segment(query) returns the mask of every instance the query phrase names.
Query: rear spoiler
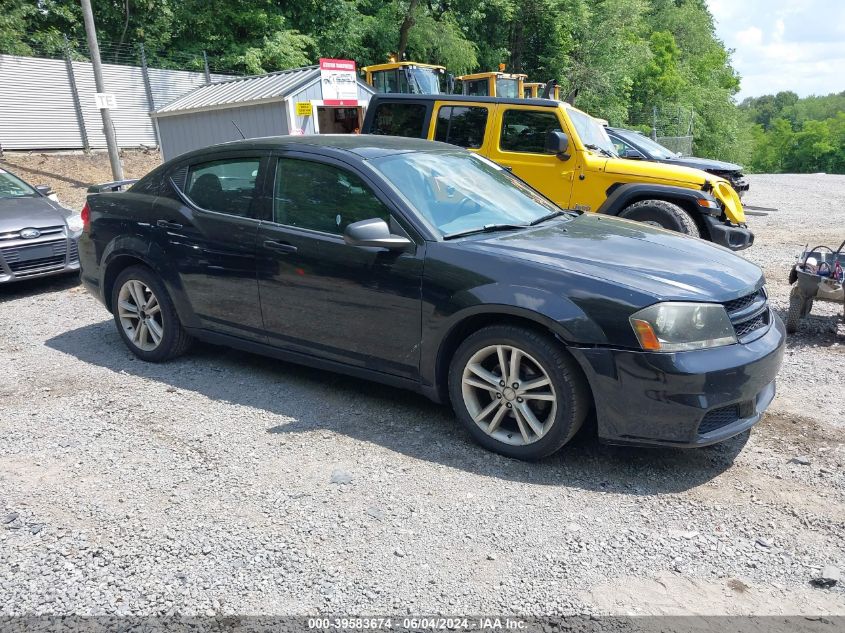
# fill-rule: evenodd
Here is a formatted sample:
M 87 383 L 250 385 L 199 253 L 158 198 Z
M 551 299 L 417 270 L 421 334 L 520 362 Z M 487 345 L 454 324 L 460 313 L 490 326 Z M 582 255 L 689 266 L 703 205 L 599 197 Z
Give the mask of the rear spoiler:
M 104 183 L 88 186 L 87 193 L 117 192 L 137 182 L 139 179 L 127 179 L 118 181 Z

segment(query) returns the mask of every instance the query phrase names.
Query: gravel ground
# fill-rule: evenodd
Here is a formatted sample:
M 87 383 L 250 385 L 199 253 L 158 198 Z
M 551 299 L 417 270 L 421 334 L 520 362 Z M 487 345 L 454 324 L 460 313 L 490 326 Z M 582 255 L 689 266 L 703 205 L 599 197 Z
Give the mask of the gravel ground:
M 118 338 L 108 314 L 70 278 L 0 288 L 0 412 L 0 615 L 37 614 L 587 614 L 845 614 L 845 587 L 815 588 L 809 583 L 826 564 L 845 569 L 845 449 L 843 445 L 843 329 L 833 305 L 819 305 L 789 347 L 778 396 L 766 418 L 752 432 L 718 446 L 693 451 L 628 449 L 603 446 L 587 431 L 557 455 L 536 465 L 492 455 L 471 443 L 447 410 L 409 393 L 206 345 L 171 363 L 153 366 L 133 359 Z M 744 254 L 765 267 L 775 308 L 786 308 L 788 269 L 803 243 L 841 241 L 845 204 L 845 176 L 755 176 L 748 203 L 781 208 L 767 218 L 752 218 L 758 244 Z

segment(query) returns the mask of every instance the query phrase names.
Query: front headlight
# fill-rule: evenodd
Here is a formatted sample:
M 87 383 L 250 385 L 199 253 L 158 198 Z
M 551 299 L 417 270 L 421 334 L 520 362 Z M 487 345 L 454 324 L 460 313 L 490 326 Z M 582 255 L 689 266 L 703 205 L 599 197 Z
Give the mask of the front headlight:
M 82 218 L 80 214 L 75 214 L 66 218 L 67 225 L 71 233 L 76 233 L 82 231 L 84 226 Z
M 671 352 L 692 350 L 732 344 L 737 342 L 735 331 L 724 307 L 718 304 L 674 302 L 667 302 L 653 305 L 639 311 L 628 318 L 643 349 L 651 351 Z

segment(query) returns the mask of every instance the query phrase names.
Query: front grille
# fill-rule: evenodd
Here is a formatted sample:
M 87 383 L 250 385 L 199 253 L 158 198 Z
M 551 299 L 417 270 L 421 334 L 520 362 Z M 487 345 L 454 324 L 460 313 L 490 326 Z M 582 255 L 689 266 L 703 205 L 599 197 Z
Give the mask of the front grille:
M 71 240 L 70 243 L 68 253 L 68 263 L 76 263 L 79 259 L 78 244 L 77 240 Z
M 734 325 L 737 339 L 741 339 L 759 329 L 768 325 L 769 317 L 768 309 L 767 311 L 756 316 L 748 320 Z
M 735 312 L 742 310 L 750 306 L 762 296 L 763 296 L 762 288 L 761 290 L 727 302 L 723 304 L 729 314 Z
M 64 233 L 64 226 L 52 226 L 48 227 L 32 227 L 37 229 L 41 234 L 41 236 L 54 235 Z M 10 232 L 0 233 L 0 241 L 20 240 L 20 230 Z M 31 228 L 29 227 L 22 227 L 25 228 Z
M 769 326 L 771 318 L 765 290 L 761 289 L 755 292 L 727 302 L 723 304 L 734 328 L 737 339 L 740 340 L 751 335 L 755 332 Z
M 0 248 L 0 255 L 12 272 L 18 276 L 40 272 L 46 269 L 59 268 L 64 267 L 68 253 L 68 245 L 67 240 L 62 239 L 10 247 Z M 37 257 L 33 256 L 36 251 L 42 251 Z
M 740 418 L 739 409 L 737 404 L 728 406 L 712 410 L 705 415 L 699 426 L 698 433 L 702 435 L 706 434 L 735 422 Z

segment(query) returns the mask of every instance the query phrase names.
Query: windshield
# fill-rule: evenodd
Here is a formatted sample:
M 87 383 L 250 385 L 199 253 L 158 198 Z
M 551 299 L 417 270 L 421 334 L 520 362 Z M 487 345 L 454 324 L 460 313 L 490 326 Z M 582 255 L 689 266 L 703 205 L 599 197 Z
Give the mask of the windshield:
M 440 77 L 441 74 L 432 69 L 416 67 L 405 67 L 407 75 L 408 82 L 411 88 L 410 92 L 416 94 L 441 94 Z
M 524 225 L 559 210 L 557 206 L 495 163 L 470 152 L 440 151 L 436 152 L 411 152 L 393 155 L 371 160 L 370 165 L 384 176 L 442 236 L 498 224 L 515 224 Z
M 2 169 L 0 169 L 0 199 L 10 198 L 29 197 L 38 195 L 34 189 L 18 178 Z
M 621 134 L 622 138 L 631 142 L 645 150 L 649 157 L 655 159 L 665 159 L 676 158 L 678 155 L 666 148 L 649 137 L 642 134 Z
M 567 108 L 567 112 L 581 140 L 584 145 L 594 145 L 606 151 L 616 157 L 615 149 L 604 127 L 597 122 L 593 117 L 572 108 Z

